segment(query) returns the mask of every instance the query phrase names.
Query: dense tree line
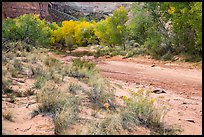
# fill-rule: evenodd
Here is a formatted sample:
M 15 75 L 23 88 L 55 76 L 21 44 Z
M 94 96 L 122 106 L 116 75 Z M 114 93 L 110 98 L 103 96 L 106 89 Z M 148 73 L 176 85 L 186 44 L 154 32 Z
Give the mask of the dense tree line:
M 157 59 L 171 59 L 176 55 L 183 55 L 186 59 L 191 60 L 201 59 L 202 47 L 202 2 L 136 2 L 132 4 L 131 11 L 132 17 L 128 19 L 127 10 L 122 6 L 113 12 L 113 16 L 109 16 L 97 22 L 93 21 L 89 22 L 85 20 L 75 21 L 72 20 L 63 22 L 59 24 L 53 22 L 49 24 L 44 20 L 40 20 L 37 15 L 30 14 L 21 16 L 14 19 L 7 19 L 3 21 L 2 30 L 2 36 L 3 42 L 10 40 L 22 40 L 35 45 L 39 45 L 52 46 L 64 48 L 73 49 L 73 47 L 97 44 L 114 48 L 117 46 L 122 47 L 125 51 L 127 46 L 135 48 L 135 44 L 138 49 L 142 49 L 144 54 L 148 54 Z M 126 23 L 129 19 L 130 23 Z

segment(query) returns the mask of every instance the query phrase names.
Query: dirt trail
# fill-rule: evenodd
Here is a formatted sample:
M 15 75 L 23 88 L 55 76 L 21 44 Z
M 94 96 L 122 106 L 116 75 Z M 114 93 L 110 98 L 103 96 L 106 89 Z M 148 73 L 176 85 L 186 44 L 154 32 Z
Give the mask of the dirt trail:
M 170 105 L 169 110 L 164 118 L 164 122 L 168 124 L 180 126 L 183 131 L 181 134 L 192 134 L 190 135 L 202 134 L 202 69 L 198 68 L 192 68 L 192 66 L 186 63 L 181 64 L 177 63 L 169 63 L 167 64 L 145 58 L 123 59 L 115 57 L 116 58 L 110 58 L 98 63 L 97 66 L 100 70 L 103 75 L 108 78 L 112 81 L 119 80 L 117 83 L 120 82 L 120 85 L 124 85 L 124 83 L 130 87 L 134 87 L 138 85 L 143 85 L 144 87 L 148 87 L 159 88 L 164 89 L 166 93 L 162 94 L 163 98 L 163 101 Z M 160 96 L 160 94 L 155 94 L 156 97 Z
M 201 96 L 202 92 L 202 70 L 200 69 L 194 69 L 184 68 L 183 67 L 178 65 L 174 67 L 173 65 L 169 64 L 164 64 L 153 62 L 155 61 L 150 62 L 151 60 L 147 58 L 145 63 L 143 57 L 143 62 L 139 59 L 141 58 L 136 59 L 136 57 L 134 60 L 122 59 L 124 60 L 110 59 L 106 60 L 101 63 L 98 64 L 98 67 L 101 71 L 104 76 L 115 79 L 129 82 L 133 82 L 139 84 L 151 85 L 157 87 L 168 90 L 173 91 L 178 94 L 182 95 L 186 95 L 187 97 L 194 96 Z

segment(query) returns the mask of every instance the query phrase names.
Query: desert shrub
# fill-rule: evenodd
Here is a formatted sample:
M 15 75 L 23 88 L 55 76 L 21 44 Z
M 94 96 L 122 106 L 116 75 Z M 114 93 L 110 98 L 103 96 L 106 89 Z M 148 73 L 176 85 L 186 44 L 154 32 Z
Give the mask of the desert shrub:
M 96 65 L 95 64 L 90 62 L 90 61 L 83 60 L 79 58 L 75 58 L 77 59 L 73 59 L 72 64 L 73 67 L 76 67 L 80 69 L 85 68 L 87 68 L 89 70 L 94 70 Z
M 45 60 L 44 58 L 44 64 L 50 67 L 56 66 L 55 67 L 58 65 L 59 65 L 60 62 L 58 62 L 60 61 L 56 59 L 49 56 L 46 56 Z
M 76 93 L 80 90 L 82 90 L 82 88 L 79 84 L 75 83 L 71 83 L 70 82 L 68 91 L 73 94 L 78 94 Z
M 41 91 L 37 93 L 37 102 L 41 103 L 41 110 L 42 108 L 44 112 L 55 112 L 59 109 L 62 109 L 64 104 L 66 103 L 66 98 L 67 96 L 63 92 L 59 91 L 55 88 L 53 88 L 53 84 L 52 86 L 49 82 L 44 83 L 47 84 L 42 87 Z
M 9 54 L 11 54 L 22 57 L 25 56 L 21 53 L 24 52 L 31 52 L 33 50 L 33 46 L 24 42 L 25 41 L 16 41 L 14 42 L 10 41 L 12 42 L 7 42 L 3 44 L 2 49 L 4 55 L 9 57 Z M 16 54 L 19 53 L 21 54 Z
M 12 82 L 12 80 L 11 80 L 8 72 L 4 69 L 2 69 L 2 93 L 12 93 L 13 92 L 10 86 Z
M 3 118 L 9 121 L 13 122 L 13 113 L 12 115 L 11 111 L 5 111 L 7 112 L 3 112 L 2 117 L 3 115 Z
M 83 51 L 81 52 L 72 52 L 68 55 L 79 57 L 88 56 L 94 56 L 95 54 L 95 52 Z
M 69 69 L 68 76 L 77 78 L 79 79 L 88 78 L 95 73 L 96 73 L 95 64 L 85 60 L 78 58 L 74 59 L 73 59 L 70 65 Z
M 2 83 L 2 93 L 4 94 L 8 93 L 12 93 L 14 91 L 10 88 L 9 83 L 8 85 L 5 81 L 3 82 Z
M 46 20 L 40 20 L 37 15 L 31 14 L 25 14 L 13 19 L 7 19 L 3 20 L 2 27 L 2 38 L 11 41 L 15 41 L 20 40 L 33 45 L 44 45 L 44 46 L 48 44 L 50 36 L 50 29 L 45 21 Z
M 15 95 L 13 94 L 9 94 L 9 100 L 10 98 L 9 102 L 11 103 L 14 103 L 15 101 Z
M 90 130 L 90 134 L 93 135 L 114 135 L 118 134 L 118 130 L 119 132 L 122 128 L 122 123 L 121 125 L 122 118 L 120 114 L 115 113 L 113 114 L 108 115 L 105 119 L 95 122 L 94 127 L 93 126 Z
M 96 52 L 95 57 L 101 57 L 99 56 L 109 55 L 109 51 L 101 48 L 98 48 Z
M 100 89 L 99 87 L 94 86 L 90 91 L 91 92 L 87 92 L 88 95 L 90 100 L 93 104 L 95 106 L 100 107 L 98 108 L 103 108 L 103 105 L 106 101 L 106 95 L 103 90 L 104 89 Z
M 128 129 L 135 125 L 144 125 L 154 131 L 154 133 L 165 134 L 176 134 L 176 132 L 171 132 L 174 130 L 173 129 L 169 129 L 170 132 L 161 132 L 164 131 L 165 127 L 163 123 L 163 118 L 167 111 L 165 107 L 157 104 L 157 108 L 155 105 L 155 99 L 150 97 L 151 90 L 147 90 L 141 89 L 137 92 L 130 90 L 131 94 L 134 97 L 130 98 L 126 97 L 128 96 L 123 96 L 123 99 L 125 103 L 126 107 L 121 110 L 122 113 L 121 113 L 123 121 L 123 127 L 126 129 Z
M 22 69 L 23 71 L 23 66 L 22 62 L 18 59 L 14 59 L 12 60 L 11 60 L 8 66 L 8 70 L 10 74 L 11 72 L 11 76 L 14 77 L 20 77 L 21 75 Z
M 33 87 L 37 89 L 41 89 L 42 86 L 46 80 L 47 80 L 49 79 L 44 76 L 39 76 L 36 80 L 33 86 Z
M 68 73 L 68 76 L 71 76 L 77 78 L 92 87 L 90 91 L 86 91 L 86 93 L 93 104 L 93 106 L 95 106 L 99 108 L 103 108 L 103 105 L 108 101 L 106 100 L 111 100 L 114 98 L 113 95 L 113 91 L 111 91 L 107 81 L 101 76 L 95 68 L 95 64 L 92 63 L 88 61 L 82 60 L 79 58 L 77 58 L 73 60 Z
M 72 125 L 75 120 L 77 120 L 78 116 L 78 106 L 80 103 L 80 99 L 76 97 L 68 97 L 67 102 L 68 103 L 64 105 L 64 109 L 61 111 L 60 112 L 58 111 L 54 119 L 55 129 L 55 134 L 63 134 L 64 129 L 65 130 L 69 130 L 68 128 Z
M 142 54 L 144 53 L 144 49 L 140 48 L 137 48 L 126 46 L 126 50 L 123 49 L 123 47 L 118 47 L 118 46 L 113 48 L 111 47 L 107 47 L 97 48 L 97 50 L 94 56 L 97 57 L 108 55 L 109 57 L 118 56 L 124 56 L 122 57 L 127 58 Z
M 88 82 L 86 83 L 91 87 L 92 87 L 89 92 L 88 90 L 86 93 L 88 96 L 93 105 L 93 107 L 94 107 L 101 109 L 107 109 L 105 108 L 104 108 L 104 104 L 107 103 L 109 102 L 107 101 L 111 101 L 109 103 L 110 106 L 114 106 L 114 91 L 110 86 L 107 80 L 103 78 L 100 74 L 90 75 Z M 112 108 L 109 109 L 113 110 Z
M 135 130 L 137 126 L 144 126 L 150 129 L 151 130 L 151 134 L 169 135 L 176 134 L 181 131 L 180 129 L 172 126 L 165 126 L 162 120 L 166 111 L 165 107 L 161 106 L 158 106 L 158 101 L 157 104 L 157 108 L 155 104 L 155 99 L 151 98 L 150 96 L 151 90 L 147 90 L 141 89 L 136 92 L 132 90 L 128 90 L 131 92 L 132 97 L 123 96 L 122 98 L 124 102 L 124 106 L 119 107 L 120 110 L 116 112 L 112 111 L 109 114 L 106 118 L 102 120 L 98 120 L 94 121 L 92 125 L 95 125 L 90 128 L 90 134 L 104 135 L 111 134 L 119 134 L 118 130 L 119 131 L 123 130 L 127 130 L 131 132 Z
M 24 96 L 31 96 L 35 94 L 35 91 L 31 88 L 30 88 L 26 90 L 24 94 Z
M 109 47 L 103 47 L 101 48 L 97 48 L 97 51 L 95 55 L 97 57 L 103 56 L 107 55 L 111 57 L 119 55 L 125 55 L 123 54 L 127 52 L 125 51 L 123 51 L 122 47 L 113 47 L 115 48 Z
M 80 98 L 71 96 L 66 93 L 65 91 L 61 91 L 56 88 L 54 88 L 54 83 L 50 82 L 46 82 L 44 86 L 41 91 L 37 93 L 37 102 L 41 103 L 38 108 L 38 113 L 48 113 L 52 115 L 53 116 L 53 120 L 55 127 L 55 134 L 59 134 L 64 130 L 68 128 L 72 123 L 73 122 L 77 119 L 78 107 L 80 103 Z
M 34 88 L 39 89 L 41 89 L 42 85 L 48 80 L 52 80 L 57 83 L 60 83 L 62 81 L 62 77 L 61 74 L 60 74 L 56 71 L 53 69 L 55 68 L 51 69 L 50 69 L 42 71 L 41 75 L 36 76 L 36 80 L 34 84 Z
M 157 109 L 154 105 L 154 99 L 149 97 L 150 93 L 151 93 L 150 91 L 146 91 L 143 89 L 140 90 L 136 92 L 132 91 L 133 98 L 124 97 L 123 99 L 127 106 L 127 109 L 132 110 L 130 111 L 134 112 L 134 117 L 138 119 L 137 121 L 140 123 L 147 125 L 151 125 L 155 126 L 159 125 L 162 115 L 162 111 L 165 111 L 161 109 L 162 110 Z

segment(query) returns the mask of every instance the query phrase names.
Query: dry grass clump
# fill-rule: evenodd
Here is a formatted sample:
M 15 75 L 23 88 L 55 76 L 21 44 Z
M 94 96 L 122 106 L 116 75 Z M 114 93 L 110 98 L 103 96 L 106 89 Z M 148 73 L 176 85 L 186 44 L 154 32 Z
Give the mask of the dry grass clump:
M 166 127 L 164 126 L 163 119 L 167 111 L 167 109 L 163 106 L 159 105 L 155 106 L 155 99 L 151 97 L 150 98 L 151 91 L 149 90 L 139 89 L 141 90 L 135 91 L 130 90 L 132 96 L 133 97 L 129 98 L 125 96 L 123 98 L 125 105 L 125 106 L 126 107 L 122 108 L 121 113 L 123 121 L 123 126 L 124 128 L 129 130 L 131 127 L 131 125 L 141 125 L 151 129 L 153 134 L 177 134 L 177 130 L 178 132 L 179 130 L 172 129 L 170 128 L 164 132 L 162 131 L 165 131 Z
M 5 113 L 4 111 L 2 115 L 3 117 L 3 118 L 11 122 L 13 122 L 13 113 L 12 115 L 11 111 L 5 111 Z
M 83 88 L 81 87 L 82 86 L 76 83 L 72 82 L 70 83 L 68 89 L 69 87 L 68 91 L 72 94 L 76 95 L 79 91 L 83 91 Z
M 89 124 L 90 130 L 89 134 L 99 135 L 120 134 L 119 131 L 122 130 L 127 130 L 132 133 L 135 129 L 136 131 L 137 126 L 143 126 L 151 130 L 151 134 L 166 135 L 173 135 L 178 134 L 181 130 L 180 128 L 176 128 L 171 126 L 166 126 L 162 121 L 164 116 L 166 112 L 165 108 L 161 106 L 155 106 L 155 99 L 151 98 L 150 95 L 151 91 L 142 89 L 138 91 L 134 91 L 130 90 L 132 97 L 123 96 L 124 106 L 120 106 L 118 111 L 108 111 L 110 112 L 104 119 L 100 120 L 93 120 L 90 126 Z M 90 127 L 91 125 L 95 125 L 92 127 Z
M 81 79 L 85 78 L 89 78 L 91 76 L 96 74 L 97 73 L 95 68 L 95 64 L 85 60 L 79 59 L 81 58 L 75 58 L 77 59 L 73 59 L 70 65 L 69 72 L 68 71 L 68 76 L 76 78 L 81 80 Z
M 78 110 L 79 112 L 78 107 L 80 103 L 80 98 L 67 94 L 66 91 L 62 91 L 55 87 L 55 85 L 54 81 L 48 81 L 50 82 L 46 82 L 42 88 L 37 94 L 37 102 L 41 103 L 40 104 L 38 108 L 38 112 L 41 113 L 47 113 L 52 115 L 54 124 L 55 126 L 55 133 L 57 134 L 61 134 L 63 130 L 64 130 L 70 127 L 73 121 L 75 121 L 77 118 Z
M 105 119 L 99 120 L 95 122 L 94 121 L 92 125 L 95 125 L 91 127 L 90 128 L 89 134 L 94 135 L 115 135 L 119 133 L 118 130 L 119 132 L 122 128 L 122 122 L 121 124 L 122 119 L 121 115 L 118 113 L 112 113 L 108 115 Z

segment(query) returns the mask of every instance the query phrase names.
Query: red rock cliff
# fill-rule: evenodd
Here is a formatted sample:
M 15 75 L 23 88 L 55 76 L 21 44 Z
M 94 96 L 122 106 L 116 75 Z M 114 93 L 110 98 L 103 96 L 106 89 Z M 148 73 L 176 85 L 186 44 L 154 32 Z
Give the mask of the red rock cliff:
M 33 13 L 40 14 L 41 19 L 42 18 L 44 18 L 48 17 L 49 13 L 48 12 L 48 2 L 2 2 L 2 19 L 5 18 L 9 17 L 10 18 L 14 18 L 19 16 L 23 14 Z

